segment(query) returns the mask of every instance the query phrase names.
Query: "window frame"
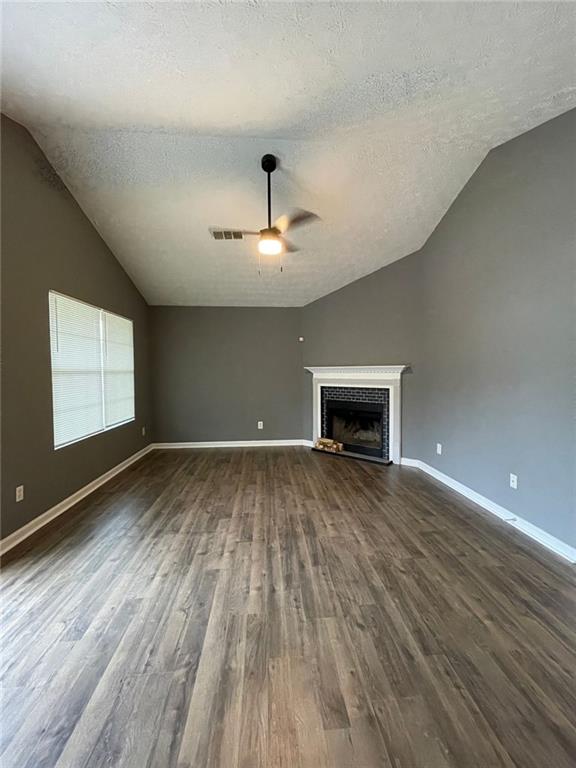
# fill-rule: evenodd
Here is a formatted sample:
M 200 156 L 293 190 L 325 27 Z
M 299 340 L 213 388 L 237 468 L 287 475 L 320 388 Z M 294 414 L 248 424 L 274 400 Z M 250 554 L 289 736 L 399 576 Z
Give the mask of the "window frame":
M 48 294 L 48 316 L 50 371 L 52 440 L 53 450 L 57 451 L 103 433 L 108 432 L 136 421 L 136 375 L 134 321 L 130 318 L 57 290 L 49 289 Z M 50 299 L 52 295 L 61 297 L 87 306 L 100 312 L 100 343 L 101 347 L 105 342 L 103 330 L 105 323 L 103 322 L 105 314 L 113 315 L 129 322 L 131 326 L 132 335 L 133 375 L 134 413 L 132 417 L 78 437 L 66 442 L 56 445 L 55 441 L 54 406 L 54 387 L 50 306 Z M 104 409 L 105 392 L 104 385 L 105 370 L 103 365 L 100 371 L 102 398 L 102 408 Z

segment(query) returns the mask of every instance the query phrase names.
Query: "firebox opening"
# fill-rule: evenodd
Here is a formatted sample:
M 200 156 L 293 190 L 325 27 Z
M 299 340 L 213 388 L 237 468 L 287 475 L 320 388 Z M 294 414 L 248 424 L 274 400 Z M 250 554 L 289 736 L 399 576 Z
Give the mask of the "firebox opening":
M 336 440 L 344 444 L 345 450 L 379 457 L 383 456 L 383 409 L 381 404 L 327 400 L 326 405 L 326 436 Z

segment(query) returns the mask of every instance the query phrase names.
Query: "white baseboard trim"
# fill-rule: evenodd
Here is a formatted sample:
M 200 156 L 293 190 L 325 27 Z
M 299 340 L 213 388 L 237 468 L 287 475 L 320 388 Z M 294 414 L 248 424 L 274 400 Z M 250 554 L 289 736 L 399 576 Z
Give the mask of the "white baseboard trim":
M 154 449 L 154 444 L 150 444 L 143 449 L 134 454 L 105 473 L 81 488 L 77 491 L 0 541 L 0 556 L 4 554 L 67 510 L 135 462 Z
M 402 466 L 406 466 L 414 468 L 420 468 L 420 466 L 421 462 L 418 460 L 409 458 L 401 457 L 400 463 Z
M 515 515 L 508 510 L 485 497 L 426 463 L 419 460 L 407 459 L 401 458 L 401 464 L 417 468 L 441 482 L 477 504 L 493 514 L 506 521 L 515 520 Z
M 156 443 L 152 444 L 155 449 L 172 449 L 203 448 L 260 447 L 305 446 L 312 447 L 312 441 L 300 439 L 289 439 L 285 440 L 260 440 L 238 441 L 213 441 Z
M 507 522 L 512 526 L 550 550 L 572 563 L 576 563 L 576 548 L 571 546 L 560 540 L 538 527 L 520 517 L 517 517 Z
M 485 497 L 456 480 L 420 460 L 401 457 L 401 465 L 419 469 L 462 495 L 498 517 L 551 551 L 572 563 L 576 563 L 576 548 L 571 546 Z

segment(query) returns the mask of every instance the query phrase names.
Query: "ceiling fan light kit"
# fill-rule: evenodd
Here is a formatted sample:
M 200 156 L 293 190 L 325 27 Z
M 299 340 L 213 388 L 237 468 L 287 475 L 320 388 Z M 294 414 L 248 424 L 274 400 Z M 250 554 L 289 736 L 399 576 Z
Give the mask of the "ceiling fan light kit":
M 282 255 L 287 252 L 295 252 L 300 250 L 283 237 L 289 229 L 309 223 L 319 218 L 315 213 L 301 209 L 295 209 L 291 215 L 282 215 L 272 225 L 271 190 L 271 175 L 276 169 L 278 165 L 277 158 L 271 154 L 265 154 L 261 159 L 261 166 L 267 177 L 267 227 L 258 231 L 215 228 L 210 229 L 211 234 L 214 239 L 219 241 L 244 239 L 245 236 L 258 236 L 259 272 L 260 274 L 260 255 L 273 257 Z M 283 271 L 282 263 L 279 271 Z
M 258 243 L 258 252 L 263 255 L 273 256 L 280 255 L 284 249 L 282 240 L 274 228 L 262 230 Z

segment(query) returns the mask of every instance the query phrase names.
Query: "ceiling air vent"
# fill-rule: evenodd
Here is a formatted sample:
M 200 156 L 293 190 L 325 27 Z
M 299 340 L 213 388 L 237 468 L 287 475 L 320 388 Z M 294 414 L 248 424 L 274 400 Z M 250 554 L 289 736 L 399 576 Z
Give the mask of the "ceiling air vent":
M 212 236 L 215 240 L 243 240 L 243 235 L 242 231 L 231 230 L 210 229 Z

